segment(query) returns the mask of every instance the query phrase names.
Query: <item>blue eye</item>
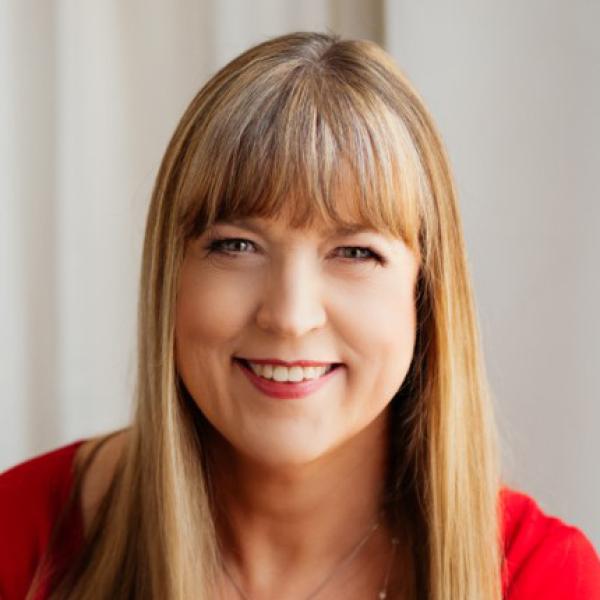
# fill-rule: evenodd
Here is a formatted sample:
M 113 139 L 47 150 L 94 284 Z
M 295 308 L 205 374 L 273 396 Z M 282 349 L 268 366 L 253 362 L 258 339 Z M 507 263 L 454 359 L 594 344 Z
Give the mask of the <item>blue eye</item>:
M 224 238 L 220 239 L 215 239 L 210 242 L 206 249 L 207 249 L 209 254 L 213 253 L 220 254 L 239 254 L 235 250 L 231 250 L 231 246 L 233 246 L 235 242 L 243 244 L 254 244 L 250 241 L 242 238 Z
M 211 240 L 206 247 L 208 254 L 219 254 L 234 257 L 243 254 L 253 253 L 257 252 L 256 244 L 244 238 L 220 238 Z M 382 265 L 385 262 L 381 256 L 369 248 L 361 246 L 341 246 L 335 250 L 336 256 L 350 262 L 365 262 L 374 261 Z
M 370 260 L 376 260 L 379 264 L 383 262 L 382 258 L 375 252 L 369 248 L 366 248 L 362 246 L 342 246 L 336 250 L 341 251 L 341 258 L 362 262 Z

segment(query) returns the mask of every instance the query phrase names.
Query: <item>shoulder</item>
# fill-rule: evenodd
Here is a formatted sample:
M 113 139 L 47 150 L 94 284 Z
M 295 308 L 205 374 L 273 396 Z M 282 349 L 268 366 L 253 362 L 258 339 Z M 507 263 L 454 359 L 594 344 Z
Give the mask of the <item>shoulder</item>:
M 78 449 L 84 444 L 86 440 L 79 440 L 70 444 L 36 456 L 17 465 L 0 474 L 0 527 L 9 527 L 15 525 L 14 521 L 22 517 L 39 524 L 46 521 L 64 501 L 70 489 L 74 473 L 74 460 Z
M 524 600 L 530 598 L 544 598 L 548 600 L 563 598 L 575 600 L 600 600 L 600 560 L 594 546 L 581 530 L 545 513 L 534 499 L 522 492 L 505 487 L 500 491 L 505 565 L 505 590 L 507 600 Z
M 70 444 L 39 455 L 19 464 L 0 474 L 0 597 L 5 598 L 19 597 L 19 590 L 26 589 L 40 558 L 48 544 L 54 523 L 69 495 L 74 474 L 74 459 L 77 451 L 83 444 L 85 440 L 79 440 Z
M 83 529 L 84 533 L 88 533 L 95 515 L 104 496 L 108 491 L 118 464 L 123 454 L 129 438 L 130 433 L 129 429 L 123 429 L 112 433 L 106 436 L 89 440 L 80 447 L 77 454 L 76 463 L 79 468 L 85 469 L 82 480 L 80 502 Z
M 58 541 L 60 555 L 57 560 L 69 560 L 78 549 L 100 502 L 108 487 L 127 438 L 127 430 L 122 430 L 90 439 L 82 439 L 27 460 L 0 474 L 0 599 L 5 600 L 24 598 L 43 557 L 49 546 L 55 525 L 67 506 L 76 478 L 80 471 L 82 477 L 79 497 L 66 518 L 65 529 L 61 529 L 61 537 Z

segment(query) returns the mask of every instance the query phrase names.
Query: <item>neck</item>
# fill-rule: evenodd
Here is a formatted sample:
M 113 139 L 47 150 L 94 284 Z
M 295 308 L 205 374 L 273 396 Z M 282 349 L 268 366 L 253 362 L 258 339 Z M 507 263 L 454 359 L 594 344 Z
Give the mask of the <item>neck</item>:
M 372 567 L 389 555 L 391 534 L 380 517 L 380 503 L 385 484 L 388 465 L 388 414 L 385 410 L 372 424 L 354 438 L 311 463 L 299 465 L 275 466 L 260 464 L 234 450 L 224 439 L 214 432 L 210 439 L 211 470 L 214 483 L 217 533 L 229 571 L 235 574 L 245 590 L 254 590 L 258 596 L 266 589 L 279 589 L 298 573 L 298 580 L 314 581 L 337 565 L 365 536 L 377 520 L 381 523 L 351 562 L 355 570 L 357 563 L 367 561 Z

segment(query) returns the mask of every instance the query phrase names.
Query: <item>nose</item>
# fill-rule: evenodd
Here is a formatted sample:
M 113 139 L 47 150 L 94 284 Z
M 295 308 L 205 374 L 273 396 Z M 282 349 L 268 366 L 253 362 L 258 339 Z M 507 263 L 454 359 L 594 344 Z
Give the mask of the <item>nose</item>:
M 259 307 L 256 313 L 256 322 L 259 327 L 264 330 L 282 337 L 300 337 L 315 329 L 322 327 L 326 321 L 326 311 L 323 303 L 321 279 L 316 269 L 305 257 L 296 256 L 272 268 L 269 273 Z

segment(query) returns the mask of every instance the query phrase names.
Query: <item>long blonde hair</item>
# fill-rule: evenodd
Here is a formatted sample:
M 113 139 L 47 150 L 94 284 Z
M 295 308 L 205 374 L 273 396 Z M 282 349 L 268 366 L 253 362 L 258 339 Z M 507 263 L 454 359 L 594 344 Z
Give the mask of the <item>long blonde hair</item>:
M 53 598 L 212 600 L 218 557 L 200 418 L 179 382 L 174 359 L 174 309 L 180 267 L 187 242 L 217 219 L 245 215 L 286 217 L 294 228 L 308 226 L 316 219 L 343 221 L 334 201 L 341 174 L 353 181 L 355 213 L 361 221 L 401 237 L 421 256 L 417 295 L 418 330 L 413 360 L 404 384 L 393 399 L 390 485 L 411 546 L 415 576 L 414 597 L 438 600 L 500 600 L 502 558 L 498 501 L 500 482 L 497 434 L 484 369 L 455 189 L 442 142 L 422 100 L 389 56 L 373 42 L 341 39 L 333 35 L 299 32 L 274 38 L 247 50 L 214 75 L 192 100 L 169 143 L 157 177 L 148 214 L 141 275 L 136 410 L 126 450 L 79 560 L 57 586 Z

